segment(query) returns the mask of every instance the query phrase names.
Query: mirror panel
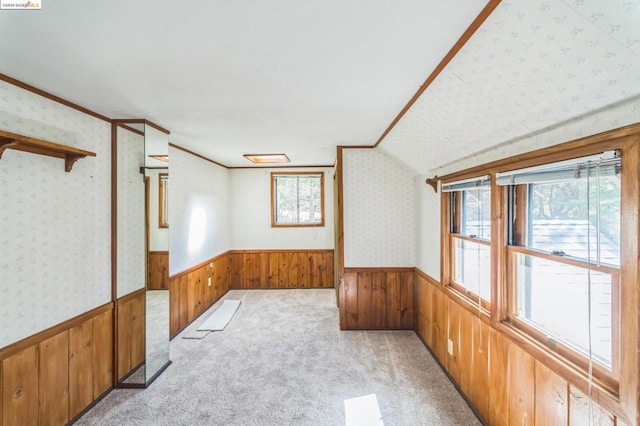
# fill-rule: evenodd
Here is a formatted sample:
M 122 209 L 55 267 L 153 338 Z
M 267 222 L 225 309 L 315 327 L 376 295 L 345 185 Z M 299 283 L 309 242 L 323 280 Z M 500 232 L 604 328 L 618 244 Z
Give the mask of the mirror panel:
M 168 218 L 160 214 L 168 202 L 168 135 L 141 120 L 126 121 L 120 120 L 124 128 L 118 127 L 116 132 L 117 160 L 117 293 L 119 299 L 128 294 L 137 293 L 141 297 L 132 298 L 130 307 L 124 306 L 118 318 L 118 387 L 145 387 L 170 364 L 169 355 L 169 282 L 168 275 L 169 243 Z M 144 295 L 139 291 L 144 288 Z

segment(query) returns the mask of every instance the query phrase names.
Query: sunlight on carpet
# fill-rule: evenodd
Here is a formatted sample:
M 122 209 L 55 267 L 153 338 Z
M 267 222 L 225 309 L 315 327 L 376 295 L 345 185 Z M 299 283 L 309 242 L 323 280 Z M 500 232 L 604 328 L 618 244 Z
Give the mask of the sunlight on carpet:
M 345 420 L 346 426 L 384 426 L 377 399 L 376 394 L 370 394 L 365 396 L 350 398 L 344 400 L 345 412 Z

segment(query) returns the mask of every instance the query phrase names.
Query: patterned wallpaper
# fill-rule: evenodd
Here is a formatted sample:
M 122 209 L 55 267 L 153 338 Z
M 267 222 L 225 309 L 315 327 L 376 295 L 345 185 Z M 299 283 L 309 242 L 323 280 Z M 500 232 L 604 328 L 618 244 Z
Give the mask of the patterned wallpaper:
M 562 142 L 639 121 L 640 113 L 640 2 L 621 0 L 604 1 L 566 0 L 523 1 L 505 0 L 411 108 L 380 146 L 386 152 L 410 166 L 415 174 L 446 173 L 516 153 Z
M 416 201 L 413 176 L 404 165 L 400 164 L 377 149 L 344 149 L 343 154 L 343 171 L 345 266 L 350 267 L 414 267 L 415 262 Z
M 230 180 L 232 244 L 232 249 L 332 249 L 334 245 L 333 168 L 287 169 L 285 171 L 324 171 L 325 207 L 325 227 L 271 228 L 270 173 L 281 169 L 234 169 L 230 171 Z
M 434 192 L 432 187 L 425 183 L 425 177 L 415 178 L 415 184 L 414 184 L 417 208 L 417 228 L 415 233 L 416 241 L 416 266 L 422 271 L 439 281 L 440 277 L 440 192 Z
M 147 170 L 147 174 L 150 178 L 150 208 L 149 215 L 151 227 L 149 238 L 149 251 L 164 251 L 169 250 L 169 228 L 159 228 L 159 173 L 168 173 L 168 169 L 153 169 Z
M 122 128 L 118 127 L 117 140 L 118 138 L 117 155 L 118 166 L 117 171 L 117 243 L 117 296 L 121 297 L 145 286 L 146 282 L 145 231 L 145 190 L 143 176 L 140 172 L 140 167 L 144 165 L 145 156 L 144 145 L 144 137 Z
M 61 143 L 96 152 L 97 157 L 78 160 L 70 174 L 64 172 L 64 160 L 11 150 L 6 151 L 0 161 L 0 331 L 0 348 L 108 302 L 111 296 L 110 149 L 110 124 L 4 82 L 0 81 L 0 129 Z
M 170 224 L 169 232 L 170 256 L 170 276 L 230 249 L 229 192 L 229 171 L 221 167 L 174 148 L 170 148 L 169 210 Z

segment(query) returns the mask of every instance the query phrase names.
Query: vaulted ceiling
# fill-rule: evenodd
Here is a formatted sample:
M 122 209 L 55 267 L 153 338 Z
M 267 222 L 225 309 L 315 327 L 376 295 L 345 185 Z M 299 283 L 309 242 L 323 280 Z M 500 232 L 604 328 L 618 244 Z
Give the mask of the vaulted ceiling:
M 42 11 L 0 11 L 0 72 L 112 118 L 146 118 L 171 130 L 172 142 L 229 166 L 248 166 L 244 153 L 286 153 L 295 165 L 334 164 L 336 145 L 373 145 L 488 3 L 478 0 L 388 2 L 383 0 L 323 1 L 276 0 L 268 2 L 253 0 L 199 2 L 197 6 L 165 1 L 74 2 L 67 0 L 43 0 Z M 561 122 L 640 95 L 640 1 L 636 0 L 503 0 L 380 143 L 379 148 L 420 174 L 433 171 Z

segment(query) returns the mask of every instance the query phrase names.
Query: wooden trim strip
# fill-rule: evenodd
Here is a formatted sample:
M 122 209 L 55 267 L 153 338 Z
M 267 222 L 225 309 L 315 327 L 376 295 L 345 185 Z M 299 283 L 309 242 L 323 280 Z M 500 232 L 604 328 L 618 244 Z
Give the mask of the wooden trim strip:
M 0 73 L 0 80 L 4 81 L 18 87 L 66 106 L 99 119 L 110 123 L 111 119 L 105 116 L 73 103 L 55 95 L 8 76 L 4 74 Z
M 144 287 L 139 289 L 118 298 L 117 301 L 118 304 L 122 304 L 128 301 L 136 298 L 142 295 L 146 292 L 146 287 Z
M 0 360 L 31 346 L 36 345 L 42 341 L 54 336 L 59 333 L 69 329 L 90 319 L 103 313 L 114 309 L 114 305 L 112 301 L 97 307 L 49 328 L 0 349 Z
M 149 251 L 149 254 L 168 255 L 169 253 L 169 251 Z
M 525 247 L 508 245 L 506 248 L 507 252 L 511 255 L 517 253 L 548 260 L 558 263 L 579 267 L 586 270 L 588 269 L 612 275 L 616 275 L 620 273 L 620 268 L 603 264 L 598 265 L 598 264 L 582 259 L 569 256 L 563 256 L 555 255 L 542 251 Z
M 129 126 L 123 123 L 118 123 L 117 126 L 132 132 L 138 134 L 142 136 L 144 136 L 144 132 Z
M 217 165 L 226 169 L 229 169 L 229 167 L 223 164 L 204 156 L 182 147 L 173 143 L 169 143 L 169 146 L 173 148 L 184 152 L 192 155 L 199 158 Z
M 479 28 L 497 7 L 501 2 L 501 0 L 490 0 L 485 7 L 475 19 L 441 61 L 418 89 L 414 95 L 382 134 L 372 147 L 377 147 L 418 99 L 451 61 Z
M 348 273 L 364 273 L 387 272 L 398 273 L 415 272 L 415 267 L 345 267 L 344 270 L 345 274 Z
M 231 250 L 227 252 L 230 254 L 257 253 L 287 253 L 291 252 L 300 253 L 329 253 L 334 252 L 334 249 L 248 249 L 246 250 Z
M 619 148 L 625 143 L 619 139 L 635 136 L 637 140 L 640 132 L 640 123 L 626 126 L 567 142 L 558 144 L 522 154 L 512 156 L 462 170 L 439 177 L 442 182 L 446 182 L 468 177 L 481 173 L 496 172 L 503 172 L 548 163 L 600 153 L 606 150 Z
M 371 145 L 339 145 L 338 148 L 347 149 L 372 149 L 376 147 L 372 145 Z
M 227 168 L 232 170 L 241 169 L 277 169 L 298 168 L 302 169 L 315 168 L 331 168 L 335 165 L 287 165 L 285 166 L 224 166 Z
M 219 259 L 229 255 L 231 251 L 226 251 L 211 258 L 179 272 L 169 277 L 169 280 L 172 280 L 188 274 L 208 265 L 209 264 Z
M 170 135 L 170 131 L 150 121 L 145 119 L 144 122 L 144 124 L 156 129 L 157 130 L 168 135 Z

